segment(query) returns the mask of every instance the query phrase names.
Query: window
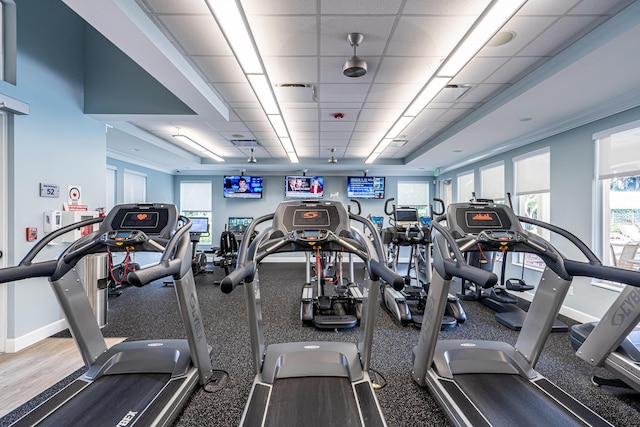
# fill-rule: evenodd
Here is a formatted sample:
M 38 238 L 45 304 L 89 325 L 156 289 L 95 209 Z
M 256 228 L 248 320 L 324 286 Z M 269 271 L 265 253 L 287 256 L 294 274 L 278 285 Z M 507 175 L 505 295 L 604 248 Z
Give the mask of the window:
M 448 178 L 440 181 L 440 186 L 439 197 L 444 201 L 445 208 L 452 202 L 453 198 L 452 193 L 453 195 L 452 188 L 452 179 Z
M 546 148 L 514 159 L 515 183 L 515 194 L 517 198 L 517 207 L 519 215 L 550 222 L 550 150 Z M 519 261 L 524 263 L 524 266 L 532 267 L 538 269 L 543 269 L 545 264 L 540 258 L 532 254 L 524 254 L 524 261 L 519 255 Z M 524 224 L 525 229 L 540 235 L 547 239 L 551 238 L 548 230 L 533 226 L 528 224 Z
M 426 217 L 430 215 L 428 211 L 429 201 L 429 186 L 428 182 L 398 182 L 397 187 L 397 206 L 408 206 L 417 208 L 419 217 Z
M 470 171 L 457 175 L 457 202 L 466 202 L 470 201 L 473 197 L 473 193 L 475 190 L 474 171 Z
M 117 169 L 111 166 L 107 166 L 106 171 L 106 190 L 105 209 L 105 213 L 107 213 L 116 205 L 117 201 L 116 182 L 117 184 Z
M 123 178 L 124 192 L 123 203 L 142 203 L 146 202 L 146 174 L 125 169 Z
M 209 222 L 209 232 L 201 235 L 200 243 L 205 244 L 212 244 L 211 230 L 212 226 L 212 183 L 209 181 L 187 182 L 180 182 L 180 209 L 183 215 L 189 217 L 207 217 Z
M 635 258 L 637 250 L 637 244 L 640 240 L 640 153 L 637 148 L 640 143 L 640 122 L 635 122 L 627 125 L 606 131 L 593 136 L 597 140 L 598 160 L 598 182 L 601 189 L 601 201 L 602 217 L 601 238 L 602 244 L 601 249 L 602 257 L 604 264 L 636 269 Z
M 498 203 L 503 203 L 505 200 L 505 188 L 504 163 L 500 162 L 495 164 L 490 165 L 480 168 L 481 190 L 481 198 L 486 199 L 490 199 Z

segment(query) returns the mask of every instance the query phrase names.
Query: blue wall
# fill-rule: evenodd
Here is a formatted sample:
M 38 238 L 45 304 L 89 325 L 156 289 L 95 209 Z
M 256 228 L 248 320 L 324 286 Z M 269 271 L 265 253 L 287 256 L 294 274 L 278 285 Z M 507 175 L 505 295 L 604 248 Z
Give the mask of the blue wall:
M 82 203 L 93 209 L 104 204 L 105 184 L 106 135 L 105 125 L 85 116 L 83 112 L 83 35 L 85 24 L 62 3 L 24 0 L 18 3 L 18 37 L 17 82 L 15 86 L 0 81 L 0 93 L 12 97 L 29 105 L 30 114 L 15 117 L 10 124 L 14 139 L 10 142 L 8 160 L 10 181 L 8 223 L 9 235 L 8 264 L 16 263 L 34 244 L 25 240 L 25 227 L 37 227 L 42 236 L 43 210 L 62 208 L 69 184 L 82 187 Z M 33 279 L 8 286 L 8 325 L 7 336 L 10 341 L 61 320 L 62 314 L 47 281 Z M 39 183 L 55 184 L 60 187 L 61 198 L 40 198 Z M 60 245 L 45 250 L 45 256 L 52 256 L 61 250 Z
M 453 200 L 456 200 L 456 175 L 473 169 L 475 173 L 475 191 L 480 196 L 480 179 L 479 168 L 503 160 L 505 165 L 505 190 L 514 194 L 513 158 L 544 147 L 550 147 L 551 222 L 570 231 L 591 246 L 595 253 L 602 257 L 598 223 L 600 218 L 597 189 L 595 144 L 591 135 L 595 133 L 640 119 L 640 107 L 638 107 L 579 127 L 525 146 L 458 169 L 448 171 L 437 178 L 438 182 L 451 178 L 454 186 Z M 567 296 L 564 304 L 569 309 L 590 316 L 600 318 L 619 293 L 615 291 L 593 285 L 589 279 L 577 278 L 573 282 L 574 290 L 573 296 Z M 552 237 L 552 242 L 569 256 L 577 256 L 577 251 L 561 239 Z M 531 284 L 538 284 L 540 273 L 528 269 L 525 273 L 525 279 Z M 507 277 L 520 277 L 521 269 L 508 263 L 507 268 Z

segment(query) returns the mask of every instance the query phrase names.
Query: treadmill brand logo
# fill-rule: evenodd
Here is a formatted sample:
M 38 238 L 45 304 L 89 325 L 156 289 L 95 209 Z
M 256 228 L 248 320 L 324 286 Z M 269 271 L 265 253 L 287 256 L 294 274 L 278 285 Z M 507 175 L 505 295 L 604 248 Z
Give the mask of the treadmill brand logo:
M 204 337 L 202 325 L 198 308 L 198 304 L 195 295 L 191 293 L 190 300 L 191 315 L 193 319 L 194 331 L 197 339 L 200 340 Z
M 138 412 L 129 411 L 116 426 L 117 427 L 122 427 L 126 426 L 135 418 L 138 413 Z
M 623 324 L 629 315 L 633 314 L 634 310 L 640 305 L 640 291 L 634 288 L 624 300 L 618 309 L 612 316 L 611 324 L 614 326 L 619 326 Z

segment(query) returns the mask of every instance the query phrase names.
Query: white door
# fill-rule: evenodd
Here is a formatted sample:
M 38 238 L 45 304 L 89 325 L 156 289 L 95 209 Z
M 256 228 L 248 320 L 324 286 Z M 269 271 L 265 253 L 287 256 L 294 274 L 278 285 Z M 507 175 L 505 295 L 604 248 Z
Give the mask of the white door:
M 7 115 L 0 112 L 0 269 L 6 265 L 6 258 L 5 254 L 8 243 L 7 234 L 8 231 L 7 226 L 7 154 Z M 0 353 L 5 352 L 5 343 L 7 335 L 7 295 L 6 284 L 0 284 Z

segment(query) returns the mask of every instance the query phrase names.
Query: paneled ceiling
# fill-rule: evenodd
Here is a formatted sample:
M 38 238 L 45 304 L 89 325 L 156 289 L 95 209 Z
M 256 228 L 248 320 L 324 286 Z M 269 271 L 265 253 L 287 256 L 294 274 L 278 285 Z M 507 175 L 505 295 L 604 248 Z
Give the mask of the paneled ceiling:
M 300 161 L 291 163 L 205 0 L 64 0 L 64 2 L 196 113 L 188 116 L 114 114 L 95 116 L 112 126 L 108 140 L 108 155 L 168 172 L 218 174 L 241 171 L 267 173 L 304 171 L 343 174 L 364 170 L 397 175 L 432 174 L 435 167 L 443 171 L 519 146 L 640 104 L 640 55 L 635 54 L 640 36 L 640 5 L 630 0 L 529 0 L 380 155 L 374 163 L 364 164 L 368 155 L 487 8 L 494 4 L 488 0 L 244 0 L 240 2 Z M 344 77 L 341 67 L 354 53 L 346 34 L 358 32 L 365 36 L 356 53 L 367 62 L 367 74 L 357 78 Z M 224 158 L 224 163 L 204 158 L 172 136 L 180 132 Z M 333 149 L 338 163 L 327 163 Z M 253 148 L 257 163 L 247 163 Z

